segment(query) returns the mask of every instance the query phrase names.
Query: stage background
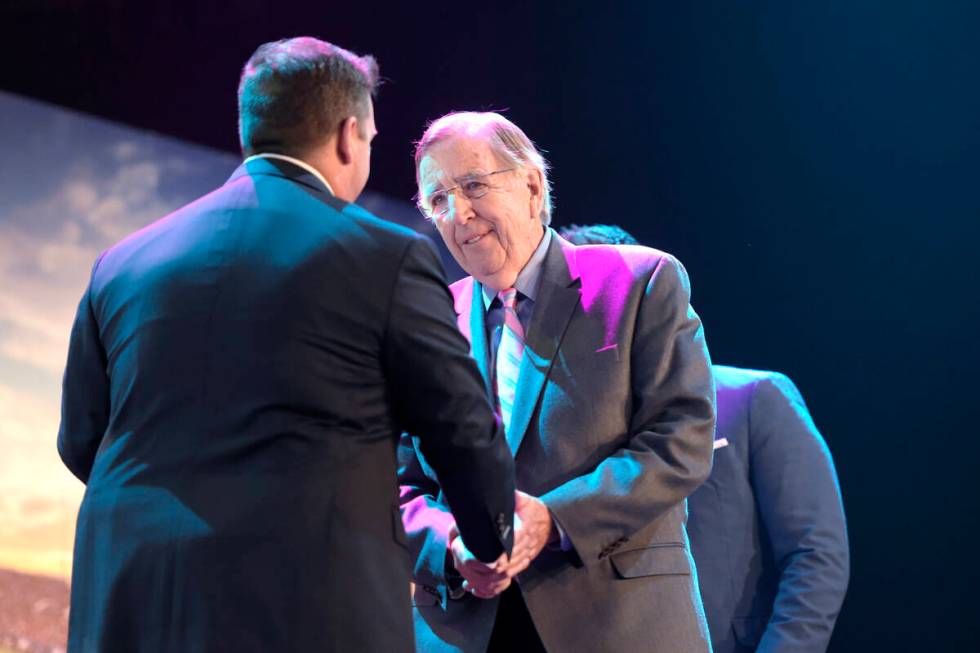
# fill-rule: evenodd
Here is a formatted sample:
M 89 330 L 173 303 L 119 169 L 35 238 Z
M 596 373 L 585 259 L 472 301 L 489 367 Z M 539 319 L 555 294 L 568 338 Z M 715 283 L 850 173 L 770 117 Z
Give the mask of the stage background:
M 980 235 L 980 39 L 980 4 L 963 2 L 777 2 L 483 3 L 378 3 L 361 6 L 257 0 L 238 10 L 212 1 L 80 2 L 11 2 L 0 11 L 0 89 L 167 135 L 119 149 L 92 141 L 83 153 L 90 168 L 45 164 L 31 168 L 21 146 L 31 139 L 1 113 L 0 284 L 0 405 L 3 437 L 0 542 L 24 568 L 63 573 L 66 553 L 44 543 L 65 539 L 78 488 L 55 464 L 56 378 L 71 311 L 97 247 L 184 197 L 221 181 L 235 164 L 235 91 L 238 69 L 260 41 L 310 33 L 377 56 L 387 79 L 377 103 L 378 127 L 370 189 L 407 206 L 414 191 L 410 146 L 427 121 L 451 109 L 502 109 L 545 149 L 554 167 L 557 224 L 615 222 L 686 262 L 716 362 L 784 371 L 798 383 L 835 456 L 848 514 L 853 555 L 851 585 L 831 651 L 978 650 L 975 539 L 980 499 L 974 483 L 978 445 L 976 244 Z M 72 189 L 77 181 L 137 188 L 123 210 L 72 228 L 63 209 L 113 196 Z M 192 168 L 168 170 L 164 153 L 185 147 L 168 137 L 196 144 Z M 32 188 L 38 214 L 14 210 Z M 22 165 L 32 170 L 25 182 L 5 182 Z M 38 139 L 60 161 L 58 139 Z M 122 174 L 130 165 L 145 165 L 135 180 Z M 17 340 L 27 321 L 32 337 Z

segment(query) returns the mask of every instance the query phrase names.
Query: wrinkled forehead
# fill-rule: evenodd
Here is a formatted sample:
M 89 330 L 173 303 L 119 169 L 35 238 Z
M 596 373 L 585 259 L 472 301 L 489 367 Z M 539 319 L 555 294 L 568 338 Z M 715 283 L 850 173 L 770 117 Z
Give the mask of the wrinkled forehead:
M 460 179 L 475 175 L 486 174 L 500 168 L 502 163 L 486 139 L 479 135 L 453 135 L 442 138 L 427 148 L 426 152 L 419 164 L 419 190 L 424 191 L 432 188 L 453 186 Z

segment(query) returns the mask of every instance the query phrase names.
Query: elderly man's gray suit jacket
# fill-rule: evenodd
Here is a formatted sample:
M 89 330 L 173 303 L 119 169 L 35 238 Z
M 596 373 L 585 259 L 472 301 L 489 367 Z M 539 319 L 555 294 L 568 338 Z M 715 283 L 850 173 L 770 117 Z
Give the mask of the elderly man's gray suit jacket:
M 709 475 L 714 421 L 714 390 L 701 322 L 690 306 L 688 278 L 682 266 L 670 255 L 639 246 L 573 246 L 555 234 L 543 265 L 531 322 L 526 328 L 526 345 L 508 440 L 515 458 L 518 488 L 543 500 L 566 535 L 572 550 L 546 549 L 519 578 L 520 588 L 544 646 L 550 651 L 646 651 L 677 653 L 709 651 L 708 636 L 685 528 L 685 498 Z M 400 453 L 402 512 L 414 560 L 416 648 L 423 651 L 486 651 L 500 599 L 448 598 L 445 574 L 447 528 L 452 521 L 435 476 L 412 438 L 403 437 Z M 481 284 L 468 277 L 452 286 L 459 323 L 487 380 L 490 356 Z

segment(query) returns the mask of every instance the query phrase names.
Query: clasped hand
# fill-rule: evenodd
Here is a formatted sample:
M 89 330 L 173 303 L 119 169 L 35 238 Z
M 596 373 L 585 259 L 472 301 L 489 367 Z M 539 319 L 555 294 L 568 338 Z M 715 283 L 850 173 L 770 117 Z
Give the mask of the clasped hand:
M 505 552 L 493 563 L 485 563 L 476 558 L 465 546 L 455 525 L 451 527 L 449 535 L 450 547 L 455 568 L 464 578 L 463 588 L 477 597 L 487 599 L 499 594 L 509 587 L 515 577 L 527 568 L 549 542 L 557 541 L 557 530 L 554 526 L 550 512 L 543 502 L 532 496 L 517 490 L 515 504 L 514 529 L 514 543 L 510 557 Z

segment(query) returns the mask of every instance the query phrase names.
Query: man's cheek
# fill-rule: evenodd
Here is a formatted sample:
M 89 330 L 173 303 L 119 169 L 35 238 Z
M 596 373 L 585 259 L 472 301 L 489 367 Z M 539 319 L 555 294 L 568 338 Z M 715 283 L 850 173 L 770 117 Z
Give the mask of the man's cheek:
M 445 243 L 451 250 L 454 248 L 454 243 L 450 232 L 447 225 L 443 225 L 437 224 L 437 230 Z

